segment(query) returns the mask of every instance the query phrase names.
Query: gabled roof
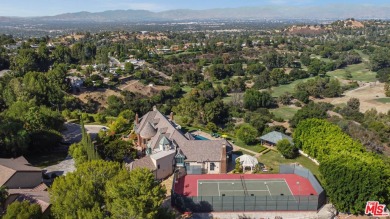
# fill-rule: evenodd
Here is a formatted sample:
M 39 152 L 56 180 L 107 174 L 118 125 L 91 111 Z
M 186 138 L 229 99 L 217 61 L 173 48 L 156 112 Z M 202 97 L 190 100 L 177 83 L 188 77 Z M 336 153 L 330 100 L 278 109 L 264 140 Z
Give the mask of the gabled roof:
M 163 136 L 159 142 L 160 145 L 169 145 L 170 143 L 170 142 L 167 138 L 166 136 Z
M 6 159 L 0 158 L 0 186 L 4 185 L 16 172 L 21 171 L 27 171 L 31 172 L 31 171 L 35 172 L 39 172 L 43 171 L 39 168 L 31 166 L 26 159 L 22 156 L 17 158 L 12 158 Z
M 27 200 L 31 203 L 36 203 L 40 205 L 42 210 L 42 212 L 44 212 L 49 208 L 50 204 L 50 199 L 49 194 L 47 190 L 48 187 L 44 184 L 43 183 L 32 189 L 9 189 L 8 191 L 10 195 L 18 195 L 17 199 L 15 200 L 19 201 L 23 201 Z
M 267 134 L 260 137 L 260 140 L 262 140 L 273 143 L 273 144 L 277 144 L 277 142 L 283 139 L 287 139 L 292 145 L 293 143 L 293 138 L 280 132 L 275 131 L 271 131 L 273 132 L 267 133 Z

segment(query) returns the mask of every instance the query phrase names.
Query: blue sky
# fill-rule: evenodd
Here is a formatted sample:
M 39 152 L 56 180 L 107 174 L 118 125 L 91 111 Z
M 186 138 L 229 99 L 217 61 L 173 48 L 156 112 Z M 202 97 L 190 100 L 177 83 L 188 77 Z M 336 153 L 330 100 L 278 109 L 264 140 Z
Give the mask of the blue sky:
M 0 16 L 19 16 L 23 17 L 28 16 L 35 16 L 54 15 L 69 12 L 77 12 L 81 11 L 98 12 L 107 10 L 126 9 L 141 9 L 153 11 L 161 11 L 173 9 L 202 9 L 234 7 L 263 6 L 273 5 L 296 6 L 316 6 L 338 4 L 352 4 L 389 5 L 389 0 L 373 0 L 369 1 L 357 0 L 0 0 Z

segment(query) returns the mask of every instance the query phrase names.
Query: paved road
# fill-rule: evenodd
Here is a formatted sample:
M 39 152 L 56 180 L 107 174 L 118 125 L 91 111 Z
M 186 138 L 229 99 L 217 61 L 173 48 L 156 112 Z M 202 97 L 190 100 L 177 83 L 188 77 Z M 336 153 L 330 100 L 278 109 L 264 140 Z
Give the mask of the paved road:
M 62 132 L 64 140 L 64 142 L 69 144 L 76 143 L 80 141 L 81 141 L 81 128 L 79 124 L 71 123 L 65 123 L 66 130 Z M 88 133 L 91 135 L 92 139 L 94 139 L 99 131 L 104 127 L 108 129 L 108 127 L 101 125 L 85 125 L 85 127 Z

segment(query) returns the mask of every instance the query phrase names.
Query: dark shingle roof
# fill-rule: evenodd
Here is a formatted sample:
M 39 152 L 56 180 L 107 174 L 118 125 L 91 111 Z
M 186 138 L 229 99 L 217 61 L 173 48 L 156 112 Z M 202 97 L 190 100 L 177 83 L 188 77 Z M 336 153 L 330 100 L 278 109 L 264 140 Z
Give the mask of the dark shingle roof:
M 43 171 L 39 168 L 31 166 L 26 159 L 22 156 L 21 157 L 15 158 L 6 159 L 0 158 L 0 186 L 4 185 L 17 171 L 30 171 L 39 172 Z

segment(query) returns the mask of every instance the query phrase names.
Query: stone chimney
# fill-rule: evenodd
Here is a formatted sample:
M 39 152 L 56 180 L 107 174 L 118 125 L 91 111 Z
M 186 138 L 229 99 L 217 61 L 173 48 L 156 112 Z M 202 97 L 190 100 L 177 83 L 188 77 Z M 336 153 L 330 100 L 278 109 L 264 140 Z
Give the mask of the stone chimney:
M 139 117 L 138 113 L 136 113 L 135 118 L 135 124 L 139 124 Z
M 173 121 L 174 121 L 174 113 L 172 111 L 170 114 L 170 120 Z
M 223 143 L 221 150 L 222 150 L 220 169 L 220 174 L 226 174 L 227 172 L 227 158 L 226 147 L 226 143 Z

